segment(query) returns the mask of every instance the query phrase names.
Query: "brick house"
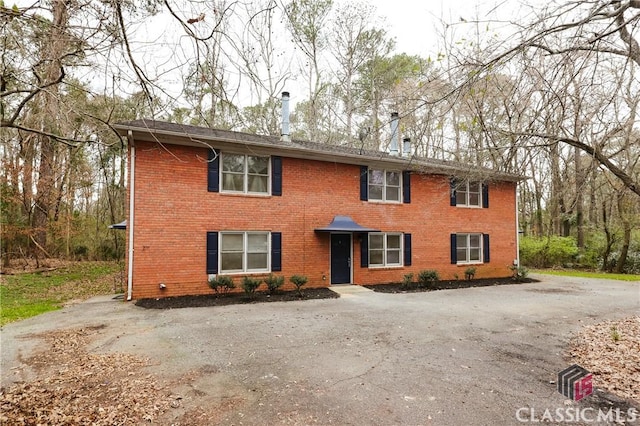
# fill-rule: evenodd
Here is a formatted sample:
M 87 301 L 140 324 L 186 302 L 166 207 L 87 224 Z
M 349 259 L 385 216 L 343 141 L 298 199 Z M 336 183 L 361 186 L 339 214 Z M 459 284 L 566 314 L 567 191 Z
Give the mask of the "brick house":
M 127 222 L 128 299 L 212 293 L 207 283 L 209 275 L 222 274 L 236 277 L 236 284 L 245 276 L 285 275 L 285 289 L 292 274 L 307 275 L 309 288 L 348 283 L 363 285 L 401 281 L 404 274 L 432 268 L 444 279 L 464 278 L 464 269 L 475 266 L 477 278 L 510 276 L 510 267 L 518 258 L 516 186 L 520 176 L 468 168 L 461 164 L 414 157 L 394 143 L 390 154 L 302 141 L 190 126 L 158 121 L 140 120 L 117 124 L 116 129 L 129 140 L 129 215 Z M 397 127 L 392 127 L 393 141 L 397 139 Z

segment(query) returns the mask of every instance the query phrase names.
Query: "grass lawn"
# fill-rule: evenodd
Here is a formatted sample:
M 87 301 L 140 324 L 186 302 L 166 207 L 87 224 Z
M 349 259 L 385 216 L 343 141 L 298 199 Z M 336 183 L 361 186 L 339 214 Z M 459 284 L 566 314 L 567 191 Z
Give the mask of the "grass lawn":
M 618 274 L 602 272 L 594 272 L 574 270 L 562 270 L 540 269 L 532 270 L 532 272 L 543 274 L 563 276 L 569 276 L 591 278 L 596 278 L 617 280 L 626 281 L 640 281 L 640 275 L 626 274 Z
M 121 290 L 120 275 L 120 266 L 115 262 L 75 262 L 51 271 L 31 273 L 23 273 L 3 276 L 0 285 L 0 326 L 7 323 L 31 317 L 49 311 L 59 309 L 67 302 L 73 300 L 82 300 L 99 294 L 112 294 Z

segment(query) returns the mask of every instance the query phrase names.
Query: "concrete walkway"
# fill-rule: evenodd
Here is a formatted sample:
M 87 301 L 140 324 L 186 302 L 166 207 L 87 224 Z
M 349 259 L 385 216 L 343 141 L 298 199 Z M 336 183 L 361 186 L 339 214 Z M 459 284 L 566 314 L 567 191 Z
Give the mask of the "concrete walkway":
M 329 288 L 333 291 L 337 293 L 342 297 L 348 297 L 354 295 L 358 295 L 374 293 L 372 292 L 374 291 L 363 286 L 355 285 L 333 285 Z

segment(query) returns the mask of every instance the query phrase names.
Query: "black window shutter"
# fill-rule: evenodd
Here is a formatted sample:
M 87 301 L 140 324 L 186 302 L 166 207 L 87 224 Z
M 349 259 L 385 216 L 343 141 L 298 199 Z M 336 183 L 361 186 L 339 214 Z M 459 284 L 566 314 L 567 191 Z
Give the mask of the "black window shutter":
M 411 266 L 412 262 L 412 257 L 411 238 L 411 234 L 409 233 L 405 233 L 404 236 L 404 266 Z
M 489 191 L 488 184 L 484 183 L 482 185 L 482 207 L 484 208 L 488 208 L 489 206 Z
M 411 180 L 411 172 L 409 171 L 403 171 L 403 203 L 411 203 L 411 192 L 410 188 Z
M 484 263 L 489 263 L 490 261 L 490 244 L 489 235 L 487 234 L 483 234 L 483 258 Z
M 281 232 L 271 232 L 271 271 L 282 271 L 282 260 L 281 262 L 282 256 L 281 247 L 282 243 Z
M 361 267 L 368 267 L 369 264 L 368 259 L 368 234 L 366 233 L 362 235 L 361 244 Z
M 451 250 L 451 264 L 457 264 L 457 235 L 455 234 L 450 234 Z
M 450 205 L 452 206 L 456 206 L 456 191 L 457 181 L 455 178 L 451 178 L 450 181 Z
M 361 166 L 360 169 L 360 200 L 367 201 L 368 199 L 368 167 L 366 166 Z
M 219 176 L 220 156 L 218 151 L 211 149 L 208 156 L 208 192 L 219 192 Z
M 206 268 L 207 274 L 218 274 L 218 232 L 207 232 L 207 239 L 206 243 L 207 245 L 207 249 Z
M 271 156 L 272 170 L 271 169 L 272 176 L 272 186 L 271 191 L 272 195 L 277 196 L 282 196 L 282 158 L 278 156 Z

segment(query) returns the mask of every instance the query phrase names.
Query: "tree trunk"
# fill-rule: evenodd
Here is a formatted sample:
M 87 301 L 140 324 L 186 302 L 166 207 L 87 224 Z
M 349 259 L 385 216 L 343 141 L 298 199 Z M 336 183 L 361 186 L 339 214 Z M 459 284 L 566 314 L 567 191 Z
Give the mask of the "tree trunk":
M 585 185 L 581 161 L 581 152 L 578 148 L 574 148 L 575 175 L 576 203 L 575 209 L 576 215 L 577 239 L 577 247 L 582 251 L 585 245 L 584 240 L 583 201 L 583 192 L 586 185 Z
M 602 213 L 602 219 L 606 240 L 606 244 L 605 251 L 603 255 L 602 270 L 610 272 L 611 269 L 609 263 L 609 259 L 613 245 L 615 244 L 616 239 L 615 234 L 612 233 L 610 229 L 608 220 L 609 216 L 608 211 L 608 206 L 606 200 L 603 200 Z
M 624 221 L 623 224 L 624 228 L 623 237 L 623 244 L 621 249 L 620 254 L 615 267 L 615 272 L 620 274 L 624 273 L 624 270 L 629 251 L 631 236 L 631 228 L 628 221 Z
M 624 269 L 628 255 L 631 239 L 631 234 L 632 228 L 631 223 L 627 216 L 625 205 L 625 193 L 623 192 L 618 194 L 618 212 L 621 218 L 623 229 L 623 236 L 622 247 L 615 268 L 615 273 L 624 273 Z
M 55 173 L 54 169 L 56 148 L 55 141 L 44 135 L 38 136 L 40 147 L 40 153 L 38 171 L 38 181 L 36 187 L 37 193 L 33 215 L 32 226 L 34 234 L 34 241 L 37 249 L 46 251 L 47 245 L 47 234 L 50 216 L 55 202 Z M 63 0 L 53 0 L 52 5 L 53 20 L 48 41 L 43 50 L 42 55 L 48 63 L 45 70 L 46 81 L 55 81 L 60 74 L 62 67 L 61 59 L 66 41 L 66 28 L 68 21 L 67 1 Z M 58 108 L 56 96 L 57 92 L 57 86 L 50 88 L 42 94 L 42 127 L 48 131 L 57 124 Z

